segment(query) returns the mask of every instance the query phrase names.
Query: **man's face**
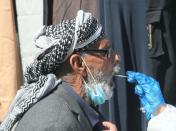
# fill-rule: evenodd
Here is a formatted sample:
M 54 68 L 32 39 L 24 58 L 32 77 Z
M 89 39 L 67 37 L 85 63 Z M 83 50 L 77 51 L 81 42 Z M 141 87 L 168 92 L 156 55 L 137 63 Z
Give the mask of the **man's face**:
M 108 55 L 106 51 L 109 50 L 110 50 L 110 41 L 108 39 L 104 38 L 104 39 L 99 40 L 96 44 L 91 47 L 90 50 L 96 50 L 93 52 L 88 52 L 87 55 L 84 56 L 84 59 L 91 72 L 96 73 L 101 72 L 101 75 L 102 73 L 104 77 L 108 77 L 112 75 L 114 66 L 116 66 L 119 62 L 119 57 L 117 53 L 112 53 Z M 88 70 L 87 73 L 88 74 L 89 74 Z M 104 51 L 106 52 L 103 52 Z
M 107 52 L 108 54 L 107 49 L 108 51 L 110 47 L 110 43 L 108 39 L 102 39 L 93 46 L 92 48 L 88 49 L 87 50 L 88 54 L 87 52 L 82 59 L 83 59 L 85 66 L 86 64 L 87 73 L 87 77 L 86 81 L 87 81 L 85 86 L 89 87 L 93 89 L 97 89 L 97 85 L 100 84 L 105 96 L 106 101 L 109 97 L 110 99 L 113 93 L 113 84 L 111 80 L 113 75 L 114 67 L 115 66 L 118 64 L 119 60 L 118 55 L 114 53 L 112 55 L 111 52 L 108 56 Z M 95 103 L 96 100 L 92 98 Z M 103 52 L 104 51 L 106 52 Z

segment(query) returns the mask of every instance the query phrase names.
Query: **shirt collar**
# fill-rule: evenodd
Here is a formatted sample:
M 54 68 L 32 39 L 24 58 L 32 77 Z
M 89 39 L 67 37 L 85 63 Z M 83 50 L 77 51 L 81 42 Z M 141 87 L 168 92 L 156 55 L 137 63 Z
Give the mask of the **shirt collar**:
M 103 118 L 101 114 L 100 113 L 95 111 L 89 104 L 78 95 L 76 93 L 72 88 L 70 85 L 65 82 L 62 82 L 62 84 L 67 93 L 73 97 L 77 102 L 88 119 L 92 127 L 95 127 L 96 124 L 100 122 L 102 122 Z

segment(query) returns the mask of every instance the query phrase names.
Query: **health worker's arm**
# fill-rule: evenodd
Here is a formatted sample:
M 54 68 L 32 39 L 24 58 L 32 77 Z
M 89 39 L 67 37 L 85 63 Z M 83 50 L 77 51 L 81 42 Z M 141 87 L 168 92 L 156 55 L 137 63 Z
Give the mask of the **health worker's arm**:
M 142 111 L 145 113 L 147 119 L 149 120 L 148 127 L 147 131 L 176 131 L 176 123 L 175 125 L 176 119 L 176 109 L 174 106 L 166 104 L 161 91 L 159 83 L 154 79 L 153 78 L 141 73 L 137 72 L 128 71 L 127 74 L 128 82 L 136 84 L 135 85 L 135 94 L 137 94 L 139 98 Z

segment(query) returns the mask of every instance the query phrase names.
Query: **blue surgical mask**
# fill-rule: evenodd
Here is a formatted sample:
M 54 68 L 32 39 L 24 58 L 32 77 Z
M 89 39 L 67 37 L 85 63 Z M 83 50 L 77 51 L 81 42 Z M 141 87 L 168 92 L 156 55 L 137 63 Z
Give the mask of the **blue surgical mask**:
M 110 89 L 109 92 L 106 92 L 105 90 L 106 86 L 105 88 L 105 84 L 104 82 L 98 83 L 95 81 L 94 77 L 91 72 L 89 68 L 83 59 L 82 57 L 82 59 L 88 70 L 88 71 L 90 74 L 94 82 L 92 82 L 94 83 L 90 85 L 89 83 L 89 85 L 84 81 L 85 86 L 85 90 L 87 95 L 91 100 L 94 104 L 95 105 L 99 105 L 105 103 L 105 101 L 111 98 L 113 93 L 112 89 L 111 91 Z
M 107 99 L 107 98 L 104 92 L 102 87 L 104 86 L 100 83 L 93 86 L 96 86 L 93 88 L 94 87 L 89 87 L 89 86 L 85 84 L 86 92 L 88 96 L 94 104 L 95 105 L 99 105 L 104 103 Z

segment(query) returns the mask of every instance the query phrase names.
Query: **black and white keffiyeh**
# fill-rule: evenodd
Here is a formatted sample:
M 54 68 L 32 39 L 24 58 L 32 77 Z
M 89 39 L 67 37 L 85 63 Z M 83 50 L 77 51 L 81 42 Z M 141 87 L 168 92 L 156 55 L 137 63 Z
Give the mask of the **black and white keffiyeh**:
M 97 20 L 97 19 L 91 15 L 93 14 L 79 10 L 77 14 L 76 18 L 71 20 L 64 21 L 57 25 L 43 26 L 39 31 L 34 37 L 35 46 L 42 50 L 41 52 L 31 65 L 27 67 L 26 72 L 24 76 L 25 80 L 25 84 L 17 93 L 4 120 L 0 126 L 0 131 L 10 131 L 13 127 L 21 118 L 28 109 L 33 106 L 36 102 L 40 101 L 43 97 L 55 89 L 56 85 L 62 80 L 58 80 L 54 74 L 54 71 L 59 68 L 60 64 L 64 62 L 73 52 L 73 51 L 78 49 L 87 48 L 92 44 L 96 43 L 96 41 L 105 36 L 104 35 L 101 24 Z

